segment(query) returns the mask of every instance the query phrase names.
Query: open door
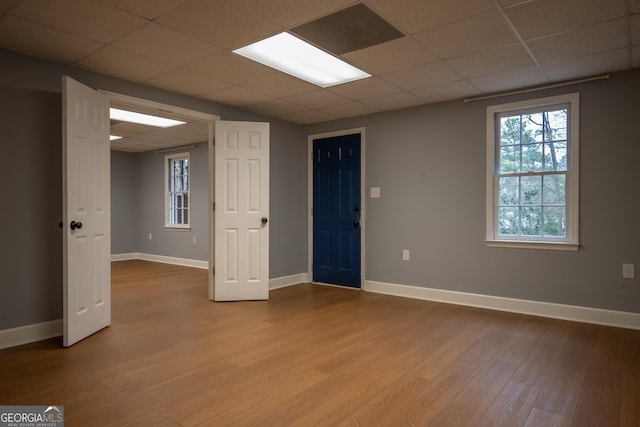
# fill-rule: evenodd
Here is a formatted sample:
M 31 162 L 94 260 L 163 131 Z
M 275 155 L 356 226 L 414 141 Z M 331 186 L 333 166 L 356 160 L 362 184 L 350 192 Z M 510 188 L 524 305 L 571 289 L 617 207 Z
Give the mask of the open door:
M 253 300 L 266 300 L 269 295 L 269 123 L 217 121 L 215 127 L 215 260 L 214 295 L 215 301 Z
M 63 345 L 67 347 L 109 325 L 111 320 L 110 257 L 110 185 L 109 98 L 64 75 L 62 83 L 63 87 L 63 252 L 63 306 L 64 324 Z

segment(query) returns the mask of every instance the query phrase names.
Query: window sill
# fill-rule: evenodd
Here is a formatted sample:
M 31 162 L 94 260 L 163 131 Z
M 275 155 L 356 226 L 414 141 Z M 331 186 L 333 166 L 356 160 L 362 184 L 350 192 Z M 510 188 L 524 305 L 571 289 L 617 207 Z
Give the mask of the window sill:
M 191 231 L 191 227 L 183 227 L 169 226 L 165 226 L 164 229 L 168 231 Z
M 500 240 L 485 240 L 488 247 L 502 247 L 507 248 L 530 249 L 547 250 L 570 251 L 578 251 L 580 247 L 580 243 L 553 242 L 531 241 L 522 241 Z

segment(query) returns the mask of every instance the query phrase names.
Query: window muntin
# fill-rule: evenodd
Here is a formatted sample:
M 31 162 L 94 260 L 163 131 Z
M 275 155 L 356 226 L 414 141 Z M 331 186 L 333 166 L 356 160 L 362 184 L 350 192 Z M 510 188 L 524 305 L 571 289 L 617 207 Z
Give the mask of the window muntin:
M 189 153 L 183 153 L 179 154 L 165 156 L 165 165 L 166 201 L 165 206 L 166 212 L 165 226 L 171 228 L 189 228 L 190 220 L 190 206 Z
M 577 165 L 578 141 L 577 136 L 578 94 L 488 107 L 488 148 L 487 215 L 487 241 L 491 243 L 501 242 L 558 243 L 577 245 L 578 198 Z

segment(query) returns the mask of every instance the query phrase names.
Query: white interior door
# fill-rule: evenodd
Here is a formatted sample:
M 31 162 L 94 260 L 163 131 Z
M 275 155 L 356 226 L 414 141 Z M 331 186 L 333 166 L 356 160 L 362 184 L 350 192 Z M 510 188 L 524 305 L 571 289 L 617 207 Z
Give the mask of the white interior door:
M 63 284 L 64 328 L 63 345 L 67 347 L 109 325 L 111 317 L 110 260 L 110 186 L 109 98 L 65 76 L 63 80 L 63 202 Z
M 269 294 L 269 123 L 217 121 L 215 127 L 215 258 L 214 299 L 218 301 L 249 300 L 266 300 Z

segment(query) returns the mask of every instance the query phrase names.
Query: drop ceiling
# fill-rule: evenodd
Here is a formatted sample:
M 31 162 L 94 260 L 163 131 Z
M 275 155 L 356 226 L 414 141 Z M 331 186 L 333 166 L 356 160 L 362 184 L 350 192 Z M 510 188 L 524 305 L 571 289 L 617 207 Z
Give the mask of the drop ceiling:
M 233 106 L 299 124 L 308 124 L 454 99 L 459 99 L 640 67 L 640 0 L 365 0 L 359 2 L 340 0 L 4 0 L 0 4 L 0 47 L 34 56 L 66 63 L 121 78 Z M 314 21 L 359 4 L 364 5 L 397 30 L 402 36 L 368 47 L 353 44 L 355 50 L 340 51 L 341 58 L 374 76 L 367 79 L 323 89 L 233 54 L 231 50 L 283 31 L 313 27 Z
M 203 121 L 157 109 L 132 105 L 123 103 L 112 102 L 111 107 L 178 120 L 187 122 L 178 126 L 167 128 L 162 128 L 121 121 L 111 120 L 111 134 L 121 136 L 122 139 L 111 141 L 111 150 L 116 151 L 121 151 L 135 153 L 154 151 L 162 152 L 176 148 L 190 146 L 208 141 L 208 123 Z

